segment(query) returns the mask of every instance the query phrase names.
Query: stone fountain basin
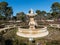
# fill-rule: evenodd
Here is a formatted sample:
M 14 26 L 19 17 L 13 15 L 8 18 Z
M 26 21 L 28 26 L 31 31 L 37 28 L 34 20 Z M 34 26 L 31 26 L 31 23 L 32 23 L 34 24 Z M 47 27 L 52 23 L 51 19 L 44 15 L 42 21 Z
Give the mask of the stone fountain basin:
M 47 31 L 47 27 L 43 27 L 45 28 L 37 29 L 26 29 L 18 28 L 18 30 L 17 35 L 20 36 L 30 38 L 30 37 L 35 38 L 42 37 L 48 35 L 49 32 Z

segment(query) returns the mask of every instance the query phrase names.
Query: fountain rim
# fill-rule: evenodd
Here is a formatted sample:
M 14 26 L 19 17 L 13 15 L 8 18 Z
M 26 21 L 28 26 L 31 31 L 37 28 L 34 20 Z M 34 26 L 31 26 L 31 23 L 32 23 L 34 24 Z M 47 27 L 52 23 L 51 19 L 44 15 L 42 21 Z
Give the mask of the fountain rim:
M 46 36 L 50 33 L 48 32 L 46 27 L 45 27 L 41 30 L 38 29 L 37 31 L 39 31 L 39 33 L 33 34 L 32 33 L 26 34 L 18 31 L 24 31 L 24 30 L 23 28 L 23 30 L 21 29 L 17 31 L 19 32 L 15 33 L 19 36 L 28 38 L 32 37 L 33 38 L 37 38 Z M 31 31 L 29 32 L 34 31 L 32 30 L 27 30 L 25 29 L 25 31 L 29 31 L 27 32 Z M 44 29 L 46 30 L 43 30 Z M 35 29 L 35 31 L 36 31 L 36 30 Z M 40 33 L 40 31 L 41 31 L 41 32 Z

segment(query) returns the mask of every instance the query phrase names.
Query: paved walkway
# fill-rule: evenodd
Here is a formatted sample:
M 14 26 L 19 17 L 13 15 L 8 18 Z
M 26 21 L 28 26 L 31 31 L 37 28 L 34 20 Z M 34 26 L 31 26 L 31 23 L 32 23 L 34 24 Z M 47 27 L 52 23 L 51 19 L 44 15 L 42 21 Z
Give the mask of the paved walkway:
M 49 24 L 51 27 L 60 28 L 60 24 Z
M 7 27 L 0 29 L 0 33 L 1 31 L 5 31 L 6 29 L 10 29 L 15 27 L 16 26 L 11 26 L 11 28 L 9 24 Z

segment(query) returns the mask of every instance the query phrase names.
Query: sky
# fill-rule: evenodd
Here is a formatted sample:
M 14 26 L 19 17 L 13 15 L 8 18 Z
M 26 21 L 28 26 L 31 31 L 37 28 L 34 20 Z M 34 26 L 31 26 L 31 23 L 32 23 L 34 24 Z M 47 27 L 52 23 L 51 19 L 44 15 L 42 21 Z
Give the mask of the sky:
M 16 13 L 23 12 L 27 14 L 30 9 L 32 8 L 34 11 L 39 10 L 43 11 L 50 12 L 51 8 L 51 5 L 55 2 L 59 2 L 60 4 L 60 0 L 0 0 L 1 3 L 3 1 L 8 2 L 9 6 L 11 6 L 13 9 L 13 15 L 16 15 Z

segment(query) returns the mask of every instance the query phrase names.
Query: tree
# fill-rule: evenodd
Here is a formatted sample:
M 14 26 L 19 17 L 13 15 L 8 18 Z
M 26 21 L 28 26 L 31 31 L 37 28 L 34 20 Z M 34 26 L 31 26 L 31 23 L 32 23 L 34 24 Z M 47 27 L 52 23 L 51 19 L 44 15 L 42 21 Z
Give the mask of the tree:
M 14 20 L 17 20 L 17 17 L 15 16 L 14 15 L 12 19 Z
M 52 13 L 52 15 L 54 19 L 58 19 L 59 16 L 60 18 L 60 3 L 56 2 L 54 2 L 51 7 Z
M 16 14 L 17 20 L 20 20 L 24 22 L 26 18 L 25 16 L 26 16 L 24 12 L 21 12 Z
M 60 3 L 56 2 L 54 2 L 51 7 L 52 8 L 52 12 L 60 12 Z
M 0 20 L 6 20 L 6 18 L 0 14 Z
M 0 20 L 2 20 L 2 15 L 0 13 Z
M 58 13 L 56 12 L 52 12 L 52 14 L 51 14 L 53 18 L 53 19 L 57 19 L 58 17 Z
M 45 17 L 46 11 L 44 11 L 36 10 L 37 16 L 39 19 L 39 20 L 44 19 L 45 19 Z
M 51 13 L 47 13 L 46 19 L 52 19 L 52 17 Z
M 46 17 L 46 11 L 42 11 L 41 13 L 42 17 L 42 19 L 46 19 L 45 15 Z
M 34 18 L 37 20 L 41 20 L 41 11 L 40 10 L 36 10 L 37 16 Z
M 5 14 L 6 18 L 9 19 L 10 17 L 10 20 L 13 13 L 12 8 L 11 7 L 7 7 Z
M 1 15 L 5 15 L 6 8 L 8 4 L 7 2 L 1 2 L 0 5 L 0 13 Z
M 40 10 L 36 10 L 37 15 L 40 15 L 41 13 L 41 11 Z
M 11 16 L 13 13 L 12 7 L 9 7 L 7 2 L 0 2 L 0 13 L 1 15 L 6 17 L 6 19 L 11 18 Z

